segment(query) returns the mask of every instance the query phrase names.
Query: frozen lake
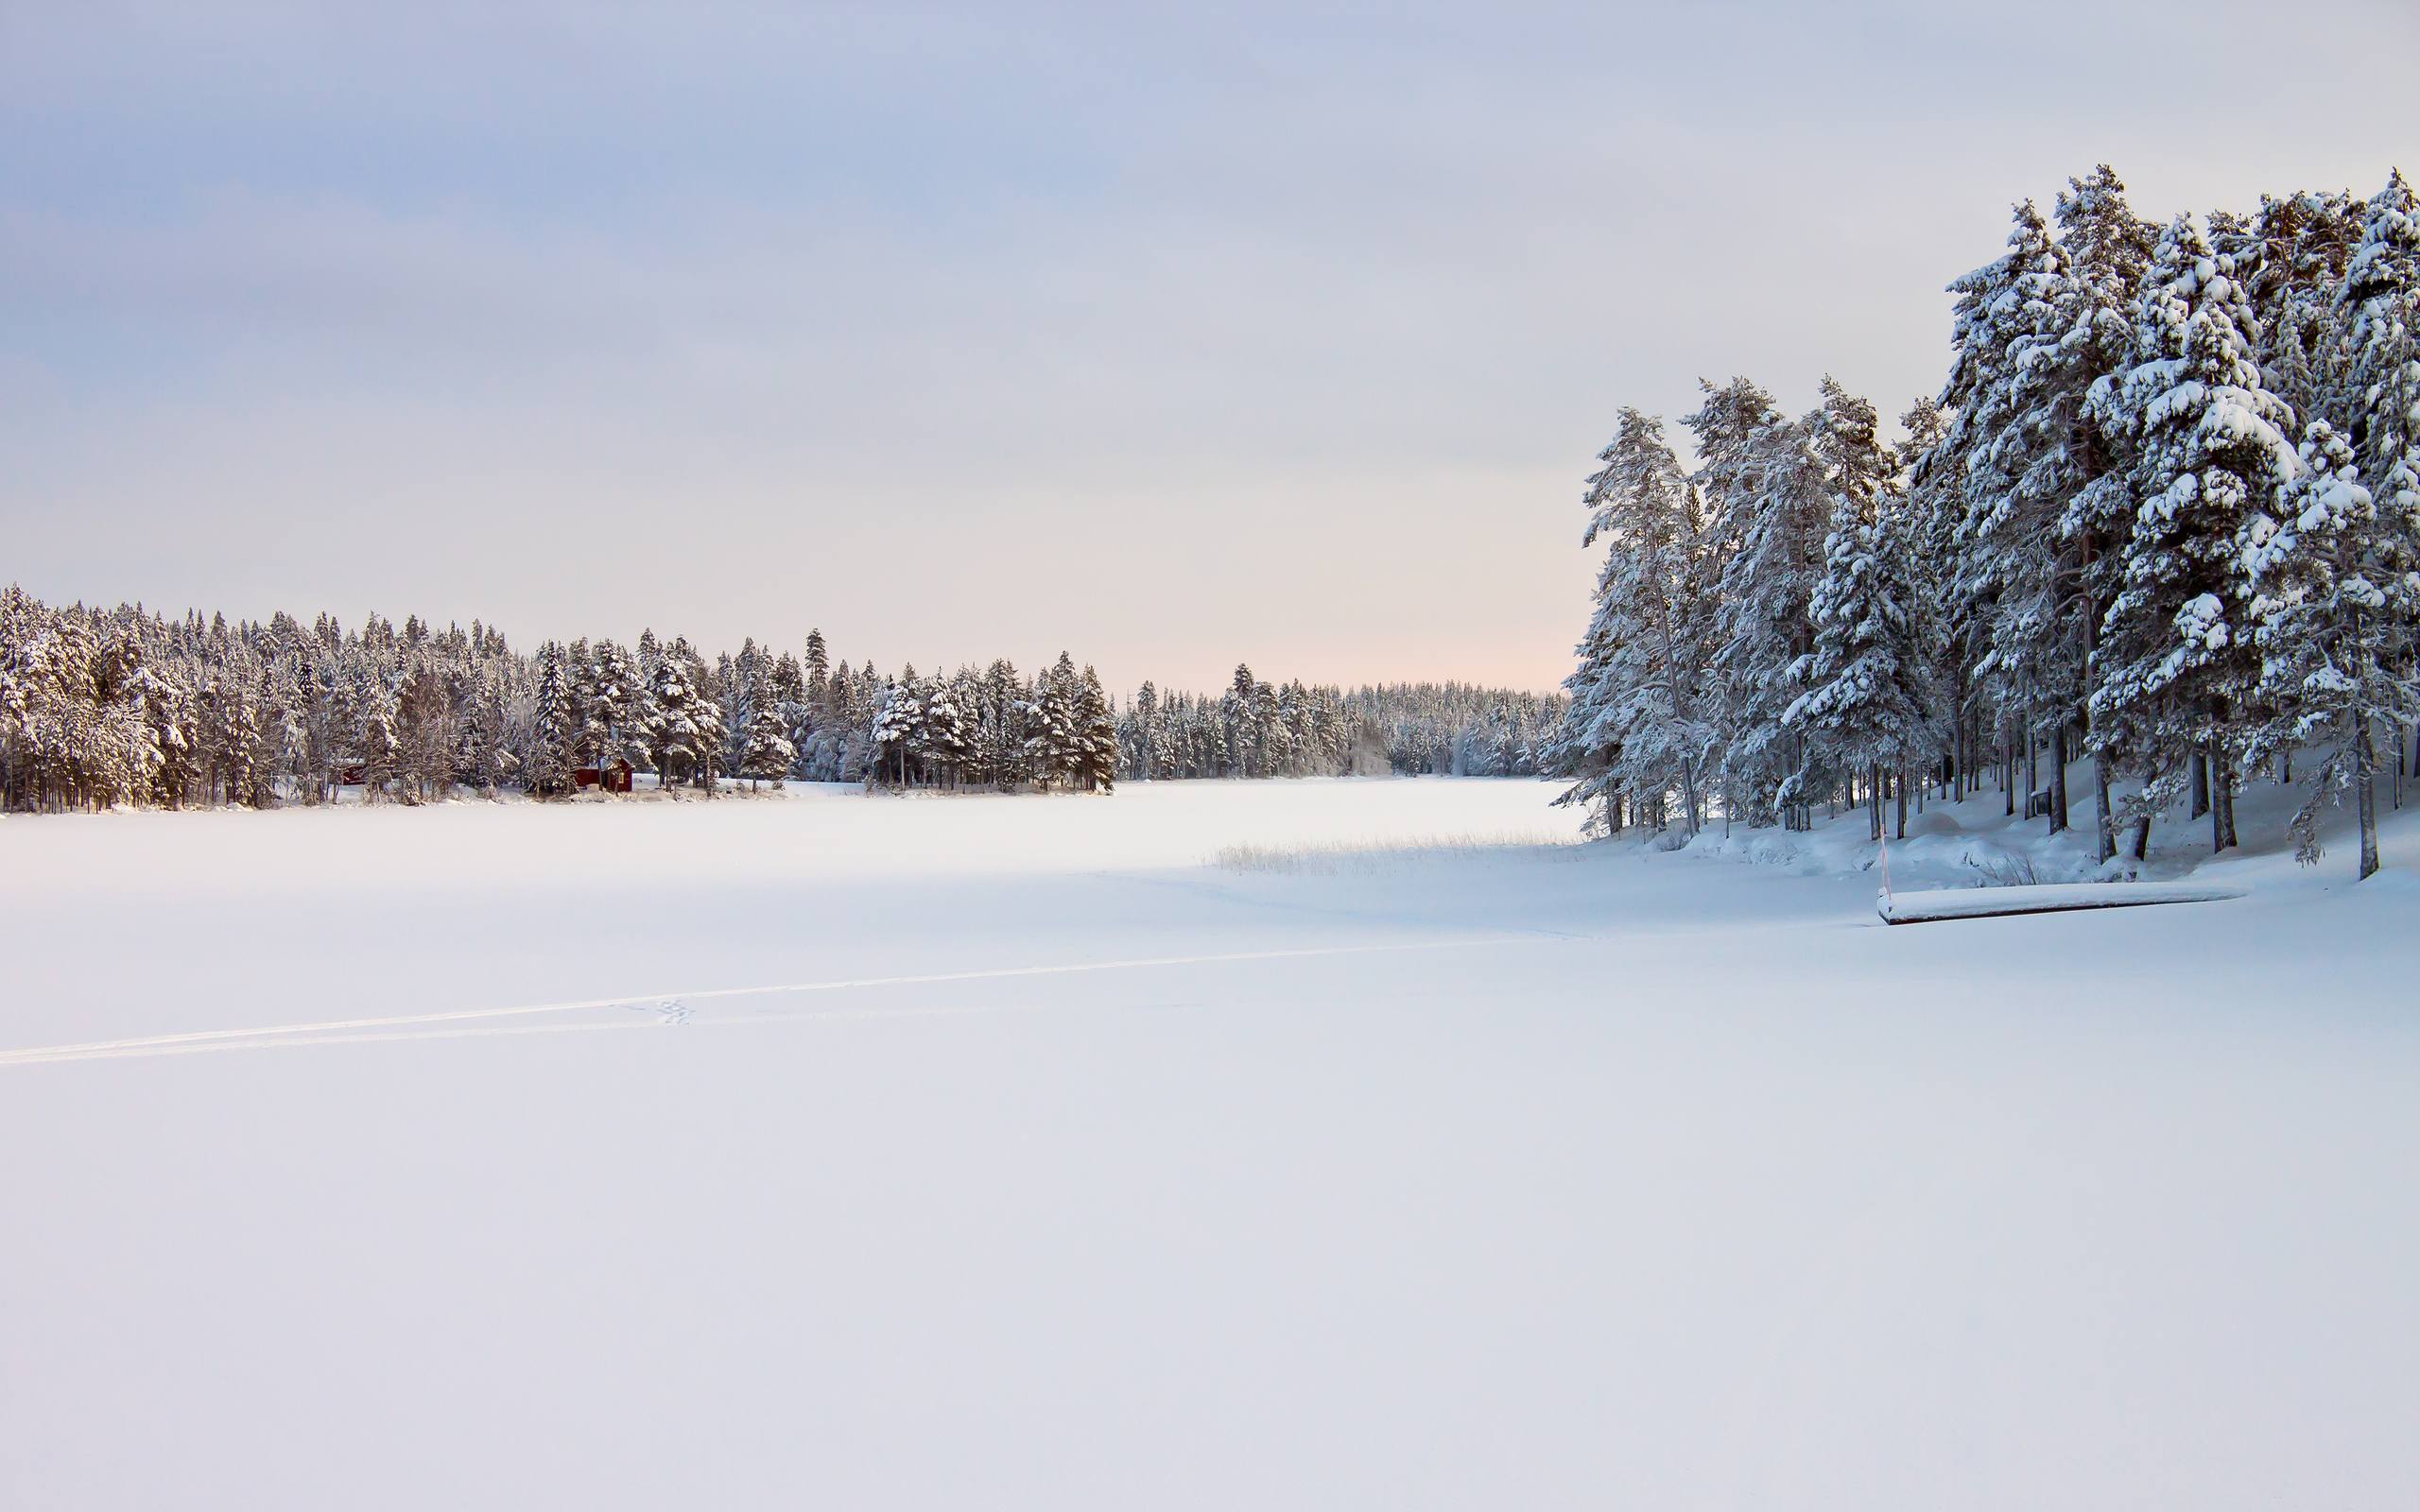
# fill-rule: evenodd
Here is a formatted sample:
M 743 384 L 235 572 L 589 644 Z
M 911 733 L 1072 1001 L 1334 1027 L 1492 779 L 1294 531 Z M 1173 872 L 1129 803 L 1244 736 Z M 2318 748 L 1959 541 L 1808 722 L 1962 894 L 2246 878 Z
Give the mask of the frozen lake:
M 0 1504 L 13 1508 L 844 1507 L 2391 1507 L 2419 1480 L 2420 1104 L 2410 842 L 2358 896 L 2257 857 L 2246 902 L 1881 929 L 1868 880 L 1589 846 L 1541 783 L 1427 781 L 1138 785 L 1111 798 L 779 800 L 0 819 Z

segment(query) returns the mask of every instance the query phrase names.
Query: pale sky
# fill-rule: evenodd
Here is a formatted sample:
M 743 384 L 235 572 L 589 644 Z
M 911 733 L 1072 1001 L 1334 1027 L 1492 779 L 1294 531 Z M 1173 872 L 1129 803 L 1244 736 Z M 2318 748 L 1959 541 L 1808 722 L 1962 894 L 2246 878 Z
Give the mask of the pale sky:
M 1442 676 L 1549 688 L 1565 673 L 1593 575 L 1577 491 L 1622 404 L 1684 414 L 1700 378 L 1747 372 L 1803 408 L 1826 370 L 1895 414 L 1945 369 L 1949 278 L 1997 255 L 2012 202 L 2111 161 L 2146 214 L 2256 204 L 2262 190 L 2378 187 L 2393 162 L 2420 169 L 2420 8 L 2404 4 L 1939 6 L 691 5 L 302 5 L 0 0 L 0 575 L 48 599 L 491 620 L 515 638 L 684 633 L 709 649 L 826 631 L 838 655 L 928 666 L 1007 654 L 1028 668 L 1068 647 L 1112 680 L 1217 688 L 1240 658 L 1263 674 L 1340 682 Z

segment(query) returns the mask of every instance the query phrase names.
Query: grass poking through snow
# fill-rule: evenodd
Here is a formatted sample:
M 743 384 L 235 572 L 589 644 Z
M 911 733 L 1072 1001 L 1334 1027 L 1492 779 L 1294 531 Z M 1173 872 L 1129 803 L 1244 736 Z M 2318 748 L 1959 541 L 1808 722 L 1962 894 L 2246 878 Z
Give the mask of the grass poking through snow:
M 1211 866 L 1236 872 L 1324 875 L 1369 871 L 1453 857 L 1476 857 L 1492 854 L 1534 856 L 1556 860 L 1574 860 L 1580 852 L 1580 838 L 1570 833 L 1541 831 L 1526 833 L 1480 833 L 1280 845 L 1243 843 L 1221 848 L 1209 858 Z

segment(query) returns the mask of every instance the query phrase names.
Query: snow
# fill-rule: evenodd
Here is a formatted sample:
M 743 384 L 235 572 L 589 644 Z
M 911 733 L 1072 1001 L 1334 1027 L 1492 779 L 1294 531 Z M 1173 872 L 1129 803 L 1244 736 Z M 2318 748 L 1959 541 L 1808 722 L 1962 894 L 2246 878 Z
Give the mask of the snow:
M 2315 872 L 2273 844 L 2195 873 L 2252 892 L 2239 903 L 2000 918 L 1937 931 L 1881 927 L 1858 815 L 1795 840 L 1789 866 L 1737 866 L 1717 836 L 1672 855 L 1627 842 L 1582 847 L 1547 783 L 1426 780 L 1135 784 L 1110 798 L 889 799 L 796 789 L 779 799 L 0 818 L 0 1050 L 108 1042 L 119 1048 L 0 1062 L 0 1504 L 12 1508 L 844 1507 L 2392 1507 L 2420 1474 L 2420 1287 L 2419 1040 L 2410 999 L 2420 826 L 2388 819 L 2385 874 L 2355 887 L 2341 848 Z M 1928 818 L 1906 882 L 1974 880 L 1955 847 L 2043 857 L 1980 800 Z M 2166 826 L 2153 871 L 2183 869 L 2191 835 Z M 1214 865 L 1294 850 L 1305 866 Z
M 1889 923 L 1907 923 L 2069 910 L 2231 901 L 2247 896 L 2244 888 L 2174 882 L 2156 883 L 2052 884 L 1889 892 L 1878 895 L 1877 914 Z

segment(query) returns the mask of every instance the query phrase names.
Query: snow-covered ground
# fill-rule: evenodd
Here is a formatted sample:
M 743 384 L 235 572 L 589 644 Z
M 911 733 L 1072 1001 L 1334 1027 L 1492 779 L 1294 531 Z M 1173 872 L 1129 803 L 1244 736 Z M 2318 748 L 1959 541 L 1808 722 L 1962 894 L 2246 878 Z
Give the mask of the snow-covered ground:
M 1856 835 L 1586 848 L 1542 783 L 1426 781 L 1138 785 L 1111 799 L 891 799 L 813 792 L 760 800 L 0 819 L 0 1506 L 14 1508 L 1305 1507 L 2402 1508 L 2420 1481 L 2419 826 L 2390 822 L 2386 875 L 2354 887 L 2345 850 L 2301 870 L 2246 810 L 2255 852 L 2197 873 L 2254 889 L 2244 901 L 1884 929 Z M 1927 886 L 1957 879 L 1956 847 L 2032 852 L 1976 802 L 1893 858 Z M 2195 836 L 2171 828 L 2162 875 L 2183 869 Z

